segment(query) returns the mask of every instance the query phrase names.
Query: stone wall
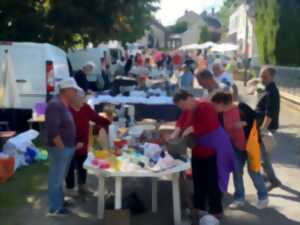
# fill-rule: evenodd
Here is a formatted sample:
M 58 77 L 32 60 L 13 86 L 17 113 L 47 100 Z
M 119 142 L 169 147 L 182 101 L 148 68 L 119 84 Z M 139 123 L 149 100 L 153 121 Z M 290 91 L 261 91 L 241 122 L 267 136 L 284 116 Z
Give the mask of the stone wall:
M 277 71 L 276 80 L 276 82 L 281 91 L 295 96 L 300 97 L 300 67 L 286 67 L 279 66 L 275 67 Z M 258 68 L 254 68 L 258 75 L 258 71 L 261 69 L 257 67 Z

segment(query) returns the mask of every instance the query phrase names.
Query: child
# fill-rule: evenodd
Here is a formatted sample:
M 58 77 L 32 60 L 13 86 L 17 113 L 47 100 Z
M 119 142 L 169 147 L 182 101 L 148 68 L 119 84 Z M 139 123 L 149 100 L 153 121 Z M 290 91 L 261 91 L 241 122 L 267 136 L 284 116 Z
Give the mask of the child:
M 247 161 L 246 142 L 246 138 L 245 131 L 248 136 L 249 134 L 249 124 L 241 120 L 240 110 L 239 106 L 234 104 L 232 94 L 224 92 L 219 92 L 212 97 L 212 101 L 214 105 L 217 112 L 219 112 L 221 122 L 225 130 L 230 137 L 233 145 L 235 149 L 235 153 L 236 163 L 234 174 L 234 184 L 235 188 L 234 201 L 230 206 L 230 208 L 238 208 L 244 206 L 245 202 L 245 193 L 243 179 L 243 169 Z M 255 172 L 248 169 L 249 174 L 254 184 L 258 194 L 259 199 L 257 203 L 257 208 L 262 209 L 268 206 L 268 196 L 266 187 L 262 176 L 260 172 Z M 247 114 L 245 110 L 242 110 L 242 114 L 247 120 Z M 245 104 L 240 104 L 241 109 L 245 109 Z

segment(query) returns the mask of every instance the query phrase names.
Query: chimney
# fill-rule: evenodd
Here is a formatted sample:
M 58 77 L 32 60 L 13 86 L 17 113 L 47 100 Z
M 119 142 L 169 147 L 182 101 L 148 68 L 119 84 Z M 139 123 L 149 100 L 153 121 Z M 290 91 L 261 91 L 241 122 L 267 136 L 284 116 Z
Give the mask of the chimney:
M 215 8 L 212 8 L 211 11 L 211 16 L 215 16 Z

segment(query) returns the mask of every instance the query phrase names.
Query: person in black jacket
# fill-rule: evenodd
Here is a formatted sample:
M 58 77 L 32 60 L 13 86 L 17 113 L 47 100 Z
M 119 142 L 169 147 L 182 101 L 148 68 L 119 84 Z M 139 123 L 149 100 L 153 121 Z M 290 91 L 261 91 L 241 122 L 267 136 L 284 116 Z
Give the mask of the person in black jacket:
M 276 70 L 271 67 L 264 67 L 261 71 L 260 77 L 262 82 L 265 87 L 265 92 L 261 96 L 258 102 L 256 109 L 258 125 L 259 125 L 261 134 L 265 133 L 266 131 L 270 131 L 274 133 L 279 127 L 280 100 L 280 96 L 279 91 L 275 83 L 274 78 L 276 74 Z M 271 185 L 268 190 L 271 190 L 281 186 L 281 182 L 277 177 L 272 166 L 270 154 L 267 151 L 265 147 L 263 142 L 261 142 L 261 149 L 262 153 L 263 167 L 269 181 L 270 181 Z
M 92 89 L 89 87 L 89 83 L 87 77 L 88 76 L 92 74 L 95 68 L 95 64 L 92 62 L 88 62 L 83 66 L 82 70 L 78 71 L 74 76 L 74 80 L 75 79 L 78 86 L 83 89 L 86 93 L 90 91 Z
M 124 71 L 125 69 L 124 73 L 125 71 L 125 75 L 128 75 L 130 70 L 131 70 L 131 69 L 133 65 L 134 56 L 132 55 L 131 54 L 125 65 Z

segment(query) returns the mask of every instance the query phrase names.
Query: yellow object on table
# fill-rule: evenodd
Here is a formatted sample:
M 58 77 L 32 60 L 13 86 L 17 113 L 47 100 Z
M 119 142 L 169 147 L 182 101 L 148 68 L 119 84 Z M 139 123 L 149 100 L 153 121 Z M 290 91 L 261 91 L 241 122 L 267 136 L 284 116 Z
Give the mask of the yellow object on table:
M 112 154 L 107 150 L 104 150 L 100 151 L 95 151 L 94 153 L 96 158 L 99 159 L 105 159 L 110 158 L 108 157 Z
M 112 155 L 108 158 L 108 161 L 112 169 L 116 171 L 120 171 L 121 167 L 121 162 L 122 161 L 118 160 L 118 158 Z

